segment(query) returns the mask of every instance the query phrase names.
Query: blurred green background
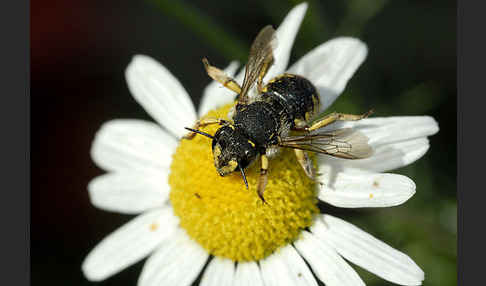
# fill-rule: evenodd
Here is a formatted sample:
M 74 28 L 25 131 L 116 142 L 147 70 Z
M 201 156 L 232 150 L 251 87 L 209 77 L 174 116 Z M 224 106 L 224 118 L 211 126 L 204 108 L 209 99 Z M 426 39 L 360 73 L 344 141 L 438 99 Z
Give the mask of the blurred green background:
M 181 82 L 198 105 L 202 89 L 210 82 L 199 60 L 206 55 L 215 66 L 225 67 L 233 58 L 245 62 L 250 44 L 257 32 L 266 24 L 278 26 L 288 11 L 300 1 L 167 1 L 159 0 L 137 1 L 86 1 L 31 0 L 31 94 L 32 166 L 31 257 L 32 285 L 135 285 L 143 263 L 139 263 L 99 284 L 89 282 L 81 275 L 80 266 L 84 257 L 104 236 L 132 218 L 95 209 L 89 202 L 86 186 L 90 179 L 102 173 L 89 158 L 89 148 L 95 132 L 103 122 L 115 118 L 150 118 L 129 94 L 123 73 L 132 56 L 139 53 L 150 55 L 165 65 Z M 418 192 L 407 203 L 393 208 L 354 210 L 339 209 L 324 205 L 325 211 L 348 220 L 394 247 L 408 254 L 425 272 L 425 285 L 457 285 L 456 114 L 456 1 L 367 1 L 353 0 L 349 1 L 308 1 L 309 8 L 295 43 L 290 63 L 294 62 L 312 48 L 335 36 L 353 36 L 362 39 L 369 47 L 369 56 L 331 109 L 348 113 L 360 113 L 374 107 L 376 116 L 409 115 L 431 115 L 439 122 L 440 132 L 430 139 L 431 148 L 425 156 L 410 166 L 394 171 L 408 176 L 416 182 Z M 355 266 L 367 285 L 387 285 L 391 284 Z

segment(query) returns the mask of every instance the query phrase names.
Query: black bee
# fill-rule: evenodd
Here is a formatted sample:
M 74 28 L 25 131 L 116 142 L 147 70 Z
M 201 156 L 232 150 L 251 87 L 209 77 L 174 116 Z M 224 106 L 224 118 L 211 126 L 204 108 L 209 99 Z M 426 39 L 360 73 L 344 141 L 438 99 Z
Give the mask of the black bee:
M 310 81 L 300 76 L 286 73 L 276 77 L 263 86 L 262 81 L 267 71 L 273 62 L 273 53 L 275 38 L 275 30 L 270 26 L 266 26 L 258 34 L 251 47 L 242 86 L 219 69 L 213 66 L 204 57 L 203 62 L 209 76 L 238 94 L 237 101 L 231 120 L 209 118 L 198 121 L 193 128 L 186 128 L 192 132 L 184 137 L 190 140 L 196 133 L 212 138 L 212 149 L 216 170 L 222 177 L 239 169 L 247 189 L 248 185 L 244 170 L 260 156 L 261 168 L 259 181 L 257 189 L 259 197 L 264 201 L 263 193 L 267 182 L 268 156 L 272 155 L 280 147 L 294 148 L 297 159 L 305 172 L 310 178 L 314 178 L 314 170 L 306 151 L 311 151 L 349 159 L 366 158 L 373 152 L 367 143 L 368 138 L 360 132 L 348 128 L 331 131 L 323 131 L 322 128 L 337 120 L 358 120 L 368 116 L 371 112 L 361 115 L 334 113 L 327 115 L 311 125 L 307 125 L 319 109 L 320 100 L 316 89 Z M 218 124 L 222 125 L 213 136 L 197 129 L 210 124 Z M 252 98 L 247 94 L 256 81 L 258 94 Z M 302 135 L 290 134 L 291 130 Z

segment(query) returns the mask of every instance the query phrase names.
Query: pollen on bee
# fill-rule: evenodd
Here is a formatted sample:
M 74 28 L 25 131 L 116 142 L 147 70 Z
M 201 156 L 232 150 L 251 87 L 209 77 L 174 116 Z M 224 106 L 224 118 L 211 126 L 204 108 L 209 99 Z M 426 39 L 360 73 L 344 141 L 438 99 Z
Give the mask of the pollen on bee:
M 375 196 L 371 193 L 370 192 L 369 197 L 370 199 L 374 197 Z
M 157 230 L 159 226 L 158 223 L 155 222 L 153 223 L 149 226 L 150 231 L 155 231 Z

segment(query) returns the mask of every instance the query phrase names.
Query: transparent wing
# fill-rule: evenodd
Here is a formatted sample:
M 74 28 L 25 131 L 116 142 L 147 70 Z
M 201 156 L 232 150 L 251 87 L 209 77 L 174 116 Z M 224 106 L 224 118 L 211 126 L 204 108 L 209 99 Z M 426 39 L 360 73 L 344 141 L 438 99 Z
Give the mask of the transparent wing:
M 281 140 L 279 146 L 310 151 L 348 159 L 358 159 L 370 157 L 373 152 L 372 148 L 368 144 L 368 138 L 361 132 L 348 128 L 345 128 L 332 131 L 323 131 L 317 130 L 305 135 L 297 136 L 289 136 Z
M 255 39 L 251 47 L 248 60 L 246 67 L 245 74 L 240 94 L 238 99 L 240 104 L 244 104 L 248 103 L 249 99 L 247 94 L 249 90 L 253 85 L 257 79 L 262 80 L 270 66 L 273 64 L 273 54 L 272 52 L 276 44 L 275 30 L 269 25 L 261 30 Z

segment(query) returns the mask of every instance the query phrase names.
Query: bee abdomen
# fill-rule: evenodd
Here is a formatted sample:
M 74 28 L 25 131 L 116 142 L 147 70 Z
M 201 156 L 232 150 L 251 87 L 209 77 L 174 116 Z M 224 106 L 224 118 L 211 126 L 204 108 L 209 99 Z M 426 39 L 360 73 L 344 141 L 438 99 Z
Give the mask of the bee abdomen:
M 316 89 L 310 81 L 303 77 L 291 74 L 284 74 L 273 79 L 264 87 L 264 93 L 261 99 L 273 105 L 277 104 L 276 102 L 284 108 L 290 122 L 292 128 L 295 124 L 295 121 L 308 121 L 319 110 L 319 97 Z

